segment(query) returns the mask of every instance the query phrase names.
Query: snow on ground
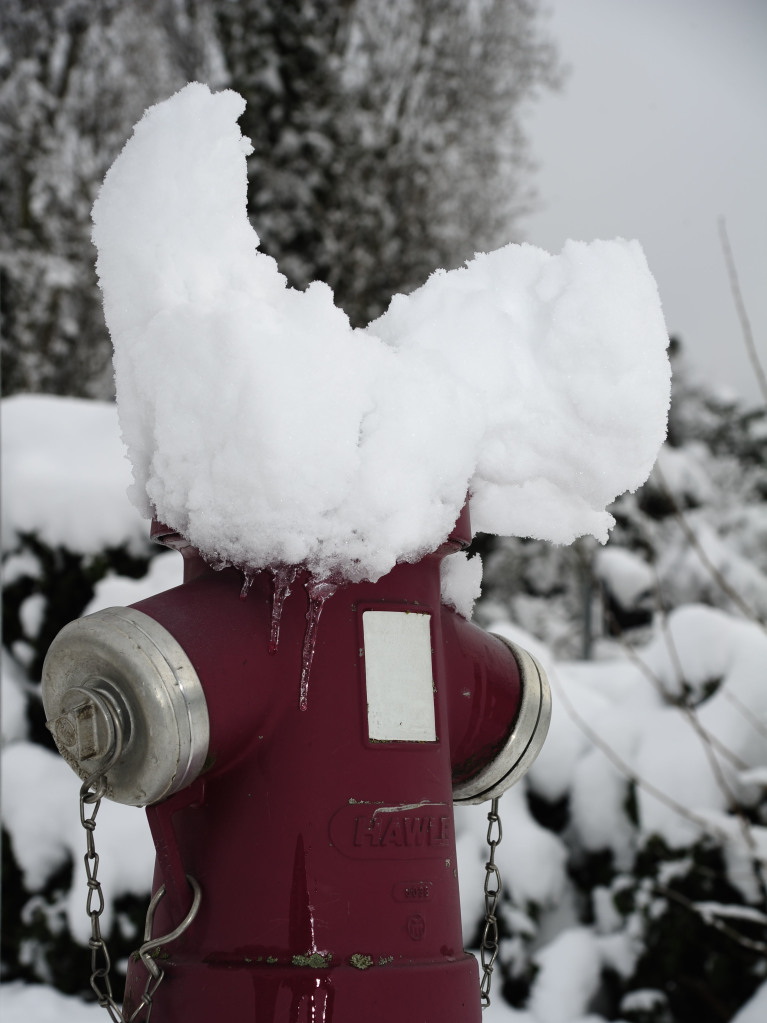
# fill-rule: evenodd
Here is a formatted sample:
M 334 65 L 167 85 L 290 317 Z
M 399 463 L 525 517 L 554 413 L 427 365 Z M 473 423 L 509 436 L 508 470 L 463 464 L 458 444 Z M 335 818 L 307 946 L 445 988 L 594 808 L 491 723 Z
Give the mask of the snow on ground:
M 245 102 L 231 90 L 215 94 L 196 82 L 147 112 L 106 177 L 92 214 L 105 313 L 115 347 L 115 372 L 121 423 L 137 481 L 132 493 L 138 507 L 177 528 L 211 559 L 246 567 L 303 563 L 318 575 L 377 579 L 399 560 L 415 560 L 446 538 L 470 491 L 474 529 L 568 542 L 586 532 L 604 540 L 612 520 L 605 508 L 619 492 L 637 487 L 647 477 L 664 436 L 669 395 L 667 336 L 655 284 L 636 241 L 569 242 L 558 256 L 527 245 L 510 245 L 449 272 L 438 270 L 411 296 L 395 295 L 387 312 L 364 330 L 353 330 L 327 285 L 315 282 L 304 293 L 288 288 L 274 261 L 261 252 L 246 214 L 248 142 L 236 126 Z

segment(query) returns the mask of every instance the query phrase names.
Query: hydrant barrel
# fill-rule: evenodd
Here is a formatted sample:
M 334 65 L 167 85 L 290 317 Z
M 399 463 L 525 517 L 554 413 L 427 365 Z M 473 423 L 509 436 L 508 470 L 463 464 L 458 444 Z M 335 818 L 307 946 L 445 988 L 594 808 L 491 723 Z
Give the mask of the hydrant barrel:
M 439 597 L 439 556 L 418 564 L 398 566 L 384 581 L 342 587 L 323 605 L 303 711 L 299 700 L 310 606 L 300 577 L 283 608 L 277 652 L 267 652 L 273 583 L 266 572 L 254 579 L 246 599 L 240 600 L 241 578 L 233 571 L 203 574 L 176 590 L 136 605 L 175 635 L 196 667 L 207 698 L 210 721 L 209 769 L 201 776 L 205 792 L 183 806 L 183 793 L 149 811 L 160 844 L 176 842 L 184 871 L 200 881 L 204 897 L 196 921 L 169 951 L 168 976 L 156 998 L 169 1020 L 200 1012 L 257 1020 L 389 1020 L 396 1005 L 406 1007 L 404 1018 L 479 1021 L 477 964 L 462 948 L 453 817 L 448 708 L 445 697 Z M 384 671 L 399 663 L 400 677 L 392 686 L 413 686 L 422 696 L 416 725 L 401 712 L 377 717 L 369 680 L 379 671 L 376 659 L 387 658 L 378 615 L 387 616 L 390 644 L 399 644 L 400 659 L 388 657 Z M 185 906 L 161 900 L 155 922 L 160 934 L 173 928 Z M 143 969 L 138 963 L 130 969 L 126 1003 L 131 1009 L 144 989 Z M 155 885 L 169 881 L 159 868 Z
M 153 1000 L 158 1021 L 217 1018 L 274 1023 L 336 1023 L 433 1020 L 443 1023 L 480 1023 L 477 962 L 463 951 L 453 819 L 453 786 L 468 803 L 504 787 L 525 768 L 523 753 L 533 748 L 530 706 L 538 707 L 532 733 L 546 734 L 547 708 L 543 684 L 515 649 L 451 614 L 440 604 L 440 562 L 463 538 L 457 537 L 417 564 L 400 564 L 378 582 L 329 586 L 299 572 L 278 585 L 270 572 L 257 573 L 244 588 L 241 572 L 212 570 L 186 546 L 184 584 L 132 606 L 99 613 L 73 625 L 52 648 L 45 669 L 46 708 L 61 749 L 83 777 L 91 768 L 71 740 L 68 713 L 91 702 L 123 716 L 125 725 L 110 754 L 104 736 L 101 762 L 113 796 L 145 790 L 147 748 L 157 767 L 147 813 L 157 851 L 154 892 L 164 892 L 156 906 L 152 935 L 171 934 L 190 908 L 190 877 L 201 892 L 200 910 L 187 930 L 158 951 L 166 975 Z M 127 1017 L 138 1007 L 147 982 L 141 960 L 130 963 L 124 1008 Z M 85 636 L 98 647 L 100 661 L 86 649 Z
M 460 803 L 479 803 L 500 795 L 523 776 L 535 760 L 547 735 L 551 714 L 550 688 L 544 669 L 528 652 L 506 638 L 488 633 L 443 607 L 442 612 L 442 630 L 446 661 L 451 746 L 453 762 L 453 800 Z

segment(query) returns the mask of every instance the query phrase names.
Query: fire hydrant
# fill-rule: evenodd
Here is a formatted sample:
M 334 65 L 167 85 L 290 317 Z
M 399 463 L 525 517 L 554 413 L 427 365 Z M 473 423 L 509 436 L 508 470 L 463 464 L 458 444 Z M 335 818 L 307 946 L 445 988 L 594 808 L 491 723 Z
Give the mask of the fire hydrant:
M 82 778 L 99 778 L 107 798 L 146 808 L 157 853 L 151 927 L 166 939 L 154 952 L 166 978 L 152 993 L 153 1022 L 220 1019 L 240 1023 L 392 1023 L 478 1023 L 481 1014 L 476 960 L 463 951 L 452 802 L 473 803 L 496 797 L 525 772 L 541 748 L 550 719 L 550 695 L 544 672 L 529 654 L 463 619 L 440 603 L 440 561 L 471 540 L 466 510 L 445 545 L 416 564 L 401 563 L 379 581 L 333 586 L 295 570 L 265 571 L 246 577 L 232 567 L 216 572 L 178 534 L 155 523 L 154 538 L 183 553 L 184 584 L 129 607 L 104 610 L 67 625 L 52 644 L 44 666 L 44 707 L 59 750 Z M 130 1019 L 148 987 L 145 964 L 138 958 L 129 966 L 123 1013 Z

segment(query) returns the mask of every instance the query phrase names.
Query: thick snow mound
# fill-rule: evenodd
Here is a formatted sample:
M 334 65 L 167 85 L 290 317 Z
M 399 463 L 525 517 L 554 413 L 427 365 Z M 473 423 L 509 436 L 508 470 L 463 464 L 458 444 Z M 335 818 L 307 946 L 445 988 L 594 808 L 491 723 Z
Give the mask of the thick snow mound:
M 2 781 L 2 824 L 9 834 L 15 858 L 22 868 L 24 887 L 32 893 L 41 889 L 54 872 L 69 861 L 79 866 L 85 849 L 85 836 L 79 819 L 78 800 L 79 781 L 62 758 L 33 742 L 17 741 L 6 745 L 0 755 L 0 777 Z M 124 894 L 145 895 L 152 874 L 155 853 L 145 816 L 136 809 L 105 800 L 99 810 L 96 840 L 101 858 L 99 875 L 105 896 L 105 908 L 101 923 L 105 933 L 109 933 L 114 911 L 114 901 Z M 90 921 L 84 909 L 87 894 L 85 874 L 81 866 L 66 897 L 67 920 L 72 935 L 83 946 L 90 939 Z
M 665 620 L 658 620 L 651 642 L 634 650 L 636 661 L 572 662 L 553 665 L 546 652 L 524 643 L 543 664 L 553 688 L 554 711 L 547 741 L 525 780 L 533 791 L 551 801 L 568 796 L 572 833 L 586 850 L 611 849 L 618 869 L 626 869 L 631 859 L 634 827 L 625 811 L 629 782 L 635 778 L 638 835 L 643 839 L 658 834 L 671 848 L 682 848 L 710 832 L 724 840 L 732 860 L 728 865 L 729 880 L 751 899 L 755 851 L 745 842 L 738 818 L 727 814 L 733 799 L 741 806 L 752 806 L 761 797 L 767 753 L 767 689 L 762 682 L 767 661 L 767 637 L 761 626 L 699 604 L 674 609 Z M 519 642 L 524 638 L 516 628 L 495 622 L 491 630 Z M 684 694 L 694 709 L 694 718 L 672 703 Z M 751 840 L 763 829 L 750 826 Z M 767 842 L 758 859 L 767 856 Z
M 657 586 L 656 579 L 650 566 L 636 554 L 624 548 L 609 546 L 597 552 L 594 561 L 594 568 L 597 576 L 608 592 L 624 610 L 630 610 L 641 605 L 651 599 Z
M 454 609 L 467 620 L 471 619 L 475 602 L 480 596 L 482 584 L 482 562 L 478 554 L 469 559 L 464 552 L 457 552 L 443 559 L 441 563 L 441 602 Z
M 145 515 L 153 513 L 188 537 L 211 560 L 252 568 L 301 563 L 318 575 L 377 579 L 400 560 L 416 560 L 447 537 L 469 492 L 474 526 L 485 531 L 538 537 L 566 544 L 585 532 L 604 540 L 612 520 L 605 508 L 620 491 L 636 488 L 647 477 L 664 436 L 669 393 L 667 335 L 655 284 L 636 241 L 569 242 L 556 257 L 529 245 L 510 245 L 450 272 L 438 271 L 412 296 L 396 295 L 386 313 L 364 330 L 353 329 L 326 284 L 314 283 L 303 293 L 289 288 L 273 260 L 257 250 L 258 240 L 246 217 L 246 157 L 250 147 L 236 125 L 245 103 L 236 93 L 193 84 L 146 113 L 105 179 L 92 214 L 106 318 L 112 335 L 121 425 L 134 470 L 133 498 Z
M 2 416 L 2 547 L 11 552 L 19 542 L 19 533 L 34 533 L 50 547 L 64 546 L 89 555 L 127 542 L 139 551 L 146 543 L 147 528 L 125 499 L 125 491 L 130 482 L 130 467 L 120 435 L 116 408 L 111 403 L 44 395 L 18 395 L 4 399 L 0 405 Z

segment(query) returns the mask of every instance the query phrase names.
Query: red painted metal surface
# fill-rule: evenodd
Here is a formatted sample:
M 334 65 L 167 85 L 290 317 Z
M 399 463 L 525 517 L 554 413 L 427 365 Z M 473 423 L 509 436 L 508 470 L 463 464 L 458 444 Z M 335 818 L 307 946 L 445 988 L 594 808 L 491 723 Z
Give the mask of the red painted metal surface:
M 185 549 L 185 584 L 135 605 L 171 631 L 193 661 L 205 691 L 211 727 L 209 760 L 197 783 L 147 811 L 157 849 L 156 887 L 167 885 L 155 918 L 154 935 L 167 933 L 181 920 L 191 901 L 185 873 L 199 880 L 203 896 L 199 914 L 186 933 L 160 953 L 167 974 L 153 1001 L 152 1023 L 221 1019 L 231 1023 L 402 1023 L 480 1023 L 478 967 L 462 946 L 451 788 L 453 769 L 463 778 L 480 769 L 509 733 L 519 700 L 517 665 L 506 646 L 440 606 L 439 561 L 466 541 L 463 527 L 437 552 L 414 565 L 401 564 L 378 582 L 342 586 L 322 605 L 304 710 L 300 710 L 300 683 L 309 604 L 306 575 L 297 575 L 282 609 L 278 650 L 269 652 L 273 594 L 272 574 L 259 572 L 242 598 L 242 575 L 234 570 L 210 571 L 191 548 Z M 368 729 L 362 614 L 367 610 L 405 611 L 430 617 L 437 742 L 371 741 Z M 138 1003 L 147 977 L 142 963 L 133 962 L 128 973 L 125 1010 L 128 1016 Z

